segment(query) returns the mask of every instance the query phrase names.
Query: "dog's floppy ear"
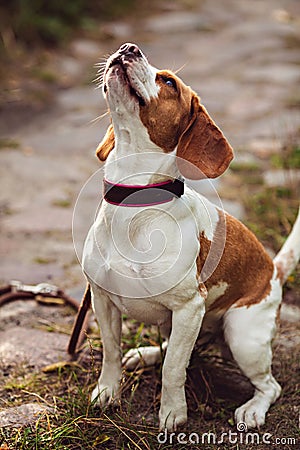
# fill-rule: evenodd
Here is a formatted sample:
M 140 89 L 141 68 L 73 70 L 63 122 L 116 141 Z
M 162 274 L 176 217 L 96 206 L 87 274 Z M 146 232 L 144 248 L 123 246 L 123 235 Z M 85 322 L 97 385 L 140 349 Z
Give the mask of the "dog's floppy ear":
M 107 158 L 109 154 L 113 149 L 115 145 L 115 141 L 114 130 L 112 124 L 108 127 L 108 128 L 105 135 L 103 139 L 98 146 L 96 150 L 96 155 L 100 160 L 101 161 L 105 161 Z
M 212 120 L 204 107 L 200 103 L 199 99 L 196 94 L 193 94 L 191 102 L 191 120 L 179 139 L 177 150 L 177 154 L 178 158 L 177 163 L 179 169 L 184 176 L 191 179 L 200 179 L 206 177 L 211 178 L 215 178 L 221 175 L 227 168 L 233 157 L 233 152 L 232 148 L 221 131 Z

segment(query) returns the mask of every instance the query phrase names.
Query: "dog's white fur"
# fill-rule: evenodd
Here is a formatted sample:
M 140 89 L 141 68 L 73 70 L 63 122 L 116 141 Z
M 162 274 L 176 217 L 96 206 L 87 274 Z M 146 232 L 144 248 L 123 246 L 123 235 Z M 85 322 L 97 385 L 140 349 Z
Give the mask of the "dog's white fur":
M 206 340 L 223 326 L 225 340 L 240 368 L 255 387 L 254 397 L 236 410 L 235 419 L 246 423 L 249 428 L 263 425 L 268 408 L 279 397 L 281 389 L 271 373 L 271 344 L 281 298 L 282 284 L 298 260 L 300 249 L 300 221 L 298 217 L 288 244 L 272 263 L 251 234 L 234 219 L 226 215 L 227 234 L 220 255 L 212 260 L 214 265 L 206 277 L 201 278 L 201 266 L 197 258 L 203 254 L 205 244 L 213 242 L 221 222 L 221 212 L 198 193 L 186 187 L 184 195 L 165 204 L 153 207 L 130 207 L 116 206 L 103 201 L 98 215 L 88 235 L 84 248 L 83 267 L 91 287 L 93 308 L 100 327 L 104 354 L 101 374 L 91 400 L 103 405 L 119 397 L 122 366 L 121 345 L 121 313 L 143 322 L 157 324 L 168 343 L 162 373 L 162 391 L 160 413 L 160 428 L 174 429 L 188 420 L 185 393 L 186 370 L 196 339 Z M 110 182 L 131 185 L 147 185 L 180 176 L 178 166 L 187 177 L 197 178 L 197 170 L 189 169 L 189 161 L 210 177 L 217 176 L 225 170 L 232 157 L 230 146 L 199 103 L 199 98 L 173 73 L 154 69 L 135 44 L 126 44 L 108 59 L 104 76 L 104 92 L 112 119 L 112 124 L 98 150 L 99 159 L 106 159 L 105 176 Z M 201 132 L 189 123 L 196 107 L 209 121 L 222 144 L 221 156 L 226 162 L 218 161 L 214 168 L 214 157 L 203 165 L 196 154 L 195 141 L 201 146 Z M 160 347 L 130 350 L 123 361 L 127 368 L 134 367 L 143 358 L 145 364 L 153 364 L 160 356 Z M 163 144 L 168 125 L 163 116 L 164 106 L 177 101 L 181 116 L 173 117 L 172 107 L 167 113 L 169 122 L 178 129 L 182 126 L 175 144 L 170 148 Z M 264 263 L 258 269 L 237 266 L 244 253 L 251 252 L 246 242 L 249 237 L 257 254 L 249 256 L 252 267 L 262 255 L 268 267 L 265 274 L 268 283 L 261 281 Z M 229 299 L 241 288 L 236 285 L 247 281 L 247 277 L 253 277 L 253 284 L 263 286 L 247 297 Z M 188 143 L 181 152 L 182 161 L 176 164 L 175 155 L 184 140 L 183 135 L 190 127 Z M 210 150 L 210 138 L 203 136 L 206 142 L 202 160 Z M 220 261 L 219 268 L 214 273 L 219 279 L 214 279 L 212 273 Z M 237 267 L 239 271 L 239 280 L 235 279 Z

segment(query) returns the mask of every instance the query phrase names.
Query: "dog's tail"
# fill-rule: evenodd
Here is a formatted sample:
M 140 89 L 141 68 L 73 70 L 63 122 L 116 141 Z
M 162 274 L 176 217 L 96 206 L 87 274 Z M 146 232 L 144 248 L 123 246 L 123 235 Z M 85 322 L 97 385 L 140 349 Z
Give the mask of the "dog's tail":
M 283 246 L 279 252 L 274 259 L 274 263 L 278 271 L 278 274 L 282 285 L 284 284 L 290 274 L 296 266 L 299 260 L 300 256 L 300 209 L 299 207 L 298 215 L 291 232 Z

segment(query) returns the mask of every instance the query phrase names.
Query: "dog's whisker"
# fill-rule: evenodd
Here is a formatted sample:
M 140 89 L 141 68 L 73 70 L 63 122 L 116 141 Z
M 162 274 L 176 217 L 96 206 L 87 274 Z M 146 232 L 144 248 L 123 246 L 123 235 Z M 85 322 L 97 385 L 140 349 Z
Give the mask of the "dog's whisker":
M 98 76 L 103 75 L 104 75 L 105 71 L 104 67 L 103 69 L 99 69 L 96 73 Z
M 96 67 L 105 68 L 107 62 L 105 61 L 103 62 L 99 62 L 93 65 Z
M 179 73 L 186 67 L 188 63 L 187 62 L 185 63 L 177 69 L 174 69 L 174 73 L 177 74 Z
M 105 69 L 104 67 L 100 69 L 96 72 L 96 80 L 97 80 L 104 77 Z
M 104 80 L 103 74 L 100 74 L 100 75 L 96 77 L 96 78 L 91 81 L 94 83 L 98 83 L 102 85 Z
M 105 72 L 105 67 L 101 67 L 103 68 L 100 68 L 97 70 L 96 71 L 97 74 L 104 74 Z
M 98 123 L 109 114 L 109 111 L 107 111 L 105 112 L 99 116 L 95 117 L 97 118 L 91 119 L 88 123 L 89 125 L 93 125 L 97 123 Z
M 112 54 L 107 54 L 100 58 L 100 62 L 99 60 L 95 65 L 97 66 L 98 65 L 103 65 L 103 64 L 105 65 L 107 61 L 110 57 L 113 54 L 111 53 Z
M 95 90 L 101 90 L 103 88 L 104 84 L 103 80 L 102 82 L 99 82 L 95 81 L 96 87 L 95 85 Z

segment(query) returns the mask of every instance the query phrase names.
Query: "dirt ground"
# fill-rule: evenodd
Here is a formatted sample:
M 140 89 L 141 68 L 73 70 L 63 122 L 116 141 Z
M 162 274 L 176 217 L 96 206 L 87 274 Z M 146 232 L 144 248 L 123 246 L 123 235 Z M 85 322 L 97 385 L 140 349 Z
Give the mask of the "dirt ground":
M 263 190 L 288 189 L 287 200 L 294 210 L 299 198 L 300 168 L 296 163 L 287 171 L 273 163 L 281 157 L 285 148 L 299 146 L 300 114 L 299 68 L 300 56 L 300 3 L 295 0 L 227 0 L 218 2 L 201 1 L 163 2 L 162 9 L 135 20 L 131 17 L 123 21 L 101 25 L 100 37 L 83 36 L 73 40 L 65 50 L 47 52 L 40 64 L 41 56 L 33 54 L 22 75 L 16 74 L 7 81 L 1 98 L 0 119 L 0 232 L 0 282 L 5 284 L 14 279 L 29 283 L 51 282 L 79 300 L 84 288 L 84 280 L 79 262 L 85 235 L 92 221 L 99 202 L 101 169 L 93 153 L 107 126 L 109 117 L 100 117 L 107 111 L 101 92 L 92 81 L 98 74 L 94 65 L 127 41 L 137 42 L 154 66 L 180 71 L 180 77 L 200 94 L 202 101 L 235 149 L 235 167 L 214 184 L 227 210 L 245 222 L 256 220 L 249 212 L 249 203 L 243 199 Z M 41 386 L 30 392 L 29 374 L 55 386 L 53 398 L 68 392 L 69 369 L 61 374 L 61 388 L 56 388 L 57 372 L 44 375 L 42 368 L 67 359 L 66 347 L 75 313 L 68 307 L 39 305 L 33 301 L 18 301 L 0 308 L 0 429 L 0 448 L 12 448 L 10 438 L 22 425 L 36 424 L 36 416 L 27 410 L 16 413 L 9 408 L 29 404 L 54 406 L 49 390 Z M 231 425 L 233 405 L 251 391 L 251 386 L 230 366 L 220 360 L 218 354 L 206 351 L 201 355 L 195 353 L 189 375 L 188 392 L 190 414 L 189 431 L 227 430 Z M 296 271 L 286 293 L 281 328 L 275 343 L 274 372 L 284 388 L 282 397 L 270 413 L 270 418 L 263 430 L 281 438 L 297 438 L 297 444 L 281 441 L 281 448 L 296 448 L 299 443 L 299 385 L 300 315 L 299 292 L 293 287 L 300 276 Z M 126 414 L 114 413 L 110 417 L 123 429 L 116 418 L 126 416 L 131 423 L 155 426 L 159 395 L 159 366 L 152 370 L 139 372 L 140 380 L 127 374 Z M 73 367 L 72 392 L 78 396 L 79 384 L 84 385 L 86 397 L 96 379 L 94 364 L 101 361 L 101 352 L 91 357 L 91 349 L 100 345 L 93 333 L 80 358 L 83 370 Z M 95 448 L 138 448 L 122 434 L 118 444 L 107 420 L 101 423 L 108 440 L 104 445 L 94 436 Z M 136 339 L 138 326 L 134 325 L 125 335 L 124 350 L 131 344 L 139 344 L 141 340 Z M 151 440 L 139 443 L 140 448 L 184 448 L 174 444 L 155 446 Z M 270 448 L 268 444 L 240 447 L 227 444 L 206 448 Z M 278 224 L 264 221 L 257 211 L 257 222 L 268 231 Z M 289 232 L 290 221 L 278 230 L 277 244 Z M 84 448 L 68 442 L 64 447 L 41 443 L 39 448 Z M 205 185 L 198 185 L 212 200 L 216 198 L 214 191 Z M 153 335 L 146 328 L 139 337 L 143 341 Z M 90 429 L 87 418 L 83 429 Z

